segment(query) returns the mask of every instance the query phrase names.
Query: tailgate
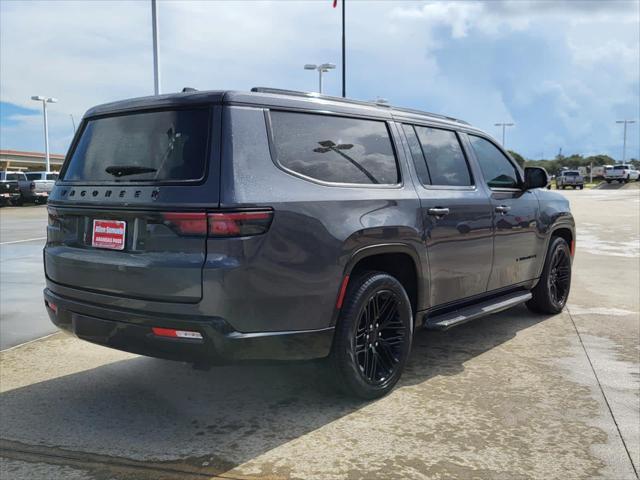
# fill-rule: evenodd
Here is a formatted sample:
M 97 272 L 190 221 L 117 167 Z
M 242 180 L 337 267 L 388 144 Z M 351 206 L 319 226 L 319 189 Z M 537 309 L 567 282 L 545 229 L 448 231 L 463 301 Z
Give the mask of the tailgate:
M 15 194 L 19 193 L 19 186 L 17 181 L 3 181 L 5 182 L 0 182 L 0 194 Z
M 125 297 L 170 302 L 197 303 L 202 297 L 202 271 L 206 258 L 207 211 L 219 206 L 219 108 L 212 106 L 190 106 L 186 108 L 173 107 L 159 110 L 118 112 L 112 115 L 85 119 L 56 185 L 50 195 L 48 238 L 44 253 L 45 273 L 51 281 L 70 287 Z
M 82 289 L 127 297 L 174 302 L 198 302 L 202 296 L 202 268 L 205 260 L 206 220 L 204 214 L 147 212 L 131 210 L 102 210 L 57 208 L 49 207 L 48 239 L 44 254 L 46 276 L 56 283 Z

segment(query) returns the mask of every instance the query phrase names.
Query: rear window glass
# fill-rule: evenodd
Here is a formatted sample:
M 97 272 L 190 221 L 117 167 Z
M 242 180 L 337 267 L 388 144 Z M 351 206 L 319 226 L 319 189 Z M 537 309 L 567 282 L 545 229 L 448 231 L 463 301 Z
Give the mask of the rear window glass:
M 327 182 L 357 184 L 395 184 L 399 182 L 398 167 L 386 123 L 381 121 L 355 119 L 323 115 L 273 111 L 270 115 L 276 161 L 283 167 L 307 177 Z
M 64 181 L 101 181 L 140 182 L 197 180 L 203 178 L 206 160 L 209 125 L 209 110 L 205 108 L 197 109 L 145 112 L 107 117 L 89 120 L 63 174 Z
M 54 174 L 47 174 L 46 177 L 47 180 L 54 180 L 54 181 L 58 179 L 58 174 L 56 173 Z
M 27 173 L 26 175 L 28 180 L 40 180 L 41 176 L 40 174 L 36 173 Z
M 630 169 L 631 168 L 627 165 L 616 165 L 618 166 L 614 166 L 613 169 L 618 170 Z
M 6 175 L 6 179 L 9 181 L 20 181 L 25 180 L 25 178 L 24 174 L 10 173 Z
M 565 172 L 564 175 L 567 176 L 579 176 L 579 172 L 572 171 L 570 172 Z

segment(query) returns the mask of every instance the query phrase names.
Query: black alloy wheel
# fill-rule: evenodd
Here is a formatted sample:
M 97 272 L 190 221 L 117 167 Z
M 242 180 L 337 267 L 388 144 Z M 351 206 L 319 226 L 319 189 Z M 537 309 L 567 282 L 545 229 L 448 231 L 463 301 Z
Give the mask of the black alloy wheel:
M 552 302 L 562 308 L 566 303 L 569 291 L 570 284 L 571 262 L 569 252 L 565 249 L 559 248 L 554 251 L 551 263 L 551 268 L 547 280 L 547 286 Z
M 566 241 L 560 237 L 552 237 L 550 243 L 541 276 L 538 282 L 531 292 L 533 297 L 527 303 L 527 307 L 534 312 L 548 314 L 555 314 L 561 312 L 565 305 L 569 296 L 571 281 L 572 259 L 571 251 Z
M 400 378 L 411 349 L 413 316 L 411 303 L 403 286 L 395 277 L 383 272 L 363 272 L 353 277 L 349 282 L 346 295 L 337 324 L 330 358 L 335 380 L 340 388 L 349 395 L 369 400 L 383 396 L 391 390 Z
M 357 328 L 354 334 L 354 351 L 361 374 L 370 384 L 382 384 L 393 375 L 399 364 L 402 354 L 405 336 L 409 334 L 400 317 L 399 300 L 396 294 L 389 290 L 380 290 L 373 294 L 361 310 Z

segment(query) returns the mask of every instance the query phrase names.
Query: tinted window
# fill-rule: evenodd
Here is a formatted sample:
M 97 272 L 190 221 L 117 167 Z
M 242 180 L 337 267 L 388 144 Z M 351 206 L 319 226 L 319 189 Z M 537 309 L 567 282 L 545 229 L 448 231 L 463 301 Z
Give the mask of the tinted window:
M 36 173 L 27 173 L 26 175 L 28 180 L 40 180 L 41 176 L 40 174 Z
M 450 131 L 418 126 L 415 129 L 422 147 L 431 179 L 432 185 L 455 186 L 468 186 L 472 184 L 468 166 L 459 142 L 455 133 Z
M 95 119 L 88 122 L 74 151 L 64 175 L 64 181 L 146 181 L 195 180 L 203 177 L 206 158 L 209 126 L 209 109 L 204 109 L 136 113 Z
M 273 111 L 270 113 L 274 147 L 277 162 L 284 167 L 300 174 L 326 182 L 364 184 L 397 184 L 399 180 L 397 164 L 386 124 L 381 121 L 373 121 L 312 114 Z
M 423 185 L 427 185 L 431 183 L 431 181 L 422 150 L 413 126 L 404 124 L 403 127 L 409 146 L 419 179 Z
M 517 171 L 514 166 L 502 152 L 497 147 L 487 140 L 478 136 L 469 135 L 469 138 L 488 186 L 494 188 L 513 188 L 518 187 L 519 183 Z
M 14 173 L 6 174 L 7 180 L 12 181 L 23 181 L 26 179 L 24 174 Z
M 58 179 L 58 175 L 57 173 L 53 173 L 51 174 L 47 174 L 46 177 L 47 180 L 54 180 L 54 181 Z

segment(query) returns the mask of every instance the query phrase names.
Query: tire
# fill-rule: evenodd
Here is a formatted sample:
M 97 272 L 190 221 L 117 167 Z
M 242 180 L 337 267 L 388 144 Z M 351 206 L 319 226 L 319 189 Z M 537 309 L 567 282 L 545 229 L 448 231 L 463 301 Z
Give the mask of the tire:
M 576 188 L 575 184 L 574 186 L 573 184 L 572 189 L 575 190 Z
M 577 188 L 579 188 L 579 190 L 583 190 L 584 186 L 585 185 L 581 185 Z
M 611 184 L 612 180 L 606 180 L 607 184 Z
M 390 392 L 400 378 L 411 349 L 412 337 L 412 308 L 407 294 L 401 283 L 394 277 L 382 272 L 366 272 L 350 281 L 340 316 L 337 323 L 330 361 L 338 387 L 349 395 L 369 400 L 381 397 Z
M 526 304 L 531 311 L 544 314 L 556 314 L 562 311 L 566 303 L 570 291 L 571 277 L 571 255 L 569 246 L 563 238 L 559 237 L 552 237 L 545 260 L 545 262 L 542 274 L 537 284 L 531 292 L 533 296 Z

